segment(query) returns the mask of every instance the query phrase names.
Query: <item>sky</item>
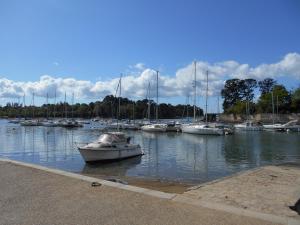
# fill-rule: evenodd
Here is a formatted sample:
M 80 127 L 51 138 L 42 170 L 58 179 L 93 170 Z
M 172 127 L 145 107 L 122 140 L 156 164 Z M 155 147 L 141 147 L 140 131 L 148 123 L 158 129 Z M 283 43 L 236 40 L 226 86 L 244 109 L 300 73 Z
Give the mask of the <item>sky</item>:
M 206 82 L 205 72 L 209 70 L 209 111 L 217 111 L 217 98 L 227 78 L 254 78 L 260 80 L 269 76 L 291 89 L 300 86 L 300 1 L 296 0 L 153 0 L 118 0 L 0 0 L 0 104 L 15 101 L 25 94 L 26 104 L 30 104 L 32 92 L 36 97 L 36 104 L 44 104 L 46 95 L 50 97 L 49 102 L 54 102 L 55 91 L 58 101 L 63 100 L 65 91 L 69 102 L 74 91 L 75 101 L 88 102 L 102 99 L 108 94 L 115 94 L 120 74 L 122 74 L 122 96 L 137 99 L 145 98 L 149 81 L 151 85 L 151 96 L 155 96 L 156 70 L 159 70 L 159 101 L 176 104 L 185 103 L 187 96 L 193 94 L 194 61 L 196 61 L 197 87 L 197 104 L 203 108 Z

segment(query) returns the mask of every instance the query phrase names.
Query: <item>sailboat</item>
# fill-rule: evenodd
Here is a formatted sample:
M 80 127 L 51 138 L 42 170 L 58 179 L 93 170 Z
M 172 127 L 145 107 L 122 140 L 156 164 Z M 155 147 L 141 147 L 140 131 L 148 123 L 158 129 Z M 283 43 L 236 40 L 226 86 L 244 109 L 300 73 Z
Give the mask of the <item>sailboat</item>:
M 167 128 L 167 124 L 158 123 L 158 109 L 159 105 L 158 100 L 158 93 L 159 71 L 156 71 L 156 80 L 157 78 L 156 87 L 156 123 L 150 124 L 145 125 L 141 127 L 141 130 L 151 132 L 166 132 Z M 149 114 L 150 111 L 148 111 Z M 147 109 L 150 110 L 149 108 Z M 149 102 L 148 103 L 149 105 Z M 150 118 L 149 119 L 150 121 Z
M 34 110 L 34 92 L 32 95 L 32 119 L 30 120 L 26 120 L 20 123 L 20 125 L 25 126 L 40 126 L 41 124 L 42 123 L 38 120 L 33 118 L 35 117 Z
M 74 119 L 73 114 L 74 97 L 74 93 L 72 93 L 72 102 L 71 111 L 72 109 L 71 114 L 71 119 L 68 119 L 67 116 L 66 98 L 66 92 L 65 95 L 65 113 L 66 119 L 61 122 L 60 125 L 61 126 L 66 128 L 70 128 L 83 127 L 83 125 L 79 123 Z
M 263 129 L 269 131 L 283 131 L 284 129 L 283 125 L 279 123 L 274 124 L 274 116 L 275 112 L 274 107 L 274 98 L 273 91 L 271 92 L 272 102 L 272 124 L 263 125 Z M 278 95 L 277 97 L 277 119 L 278 117 Z
M 196 93 L 197 95 L 196 88 L 196 60 L 194 63 L 195 70 L 194 68 L 194 123 L 192 124 L 188 124 L 182 125 L 181 129 L 183 133 L 197 134 L 202 135 L 224 135 L 224 129 L 217 127 L 213 127 L 209 126 L 208 122 L 207 113 L 207 109 L 208 89 L 208 72 L 207 70 L 206 76 L 207 76 L 206 95 L 206 100 L 205 119 L 206 120 L 205 124 L 201 123 L 196 123 Z

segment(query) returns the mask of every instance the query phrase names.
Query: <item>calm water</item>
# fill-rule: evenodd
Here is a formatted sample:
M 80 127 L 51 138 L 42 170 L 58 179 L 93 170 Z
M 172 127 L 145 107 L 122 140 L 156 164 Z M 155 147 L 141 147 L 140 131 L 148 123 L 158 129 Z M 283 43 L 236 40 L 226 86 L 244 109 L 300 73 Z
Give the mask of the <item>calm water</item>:
M 230 136 L 201 136 L 177 133 L 148 133 L 140 131 L 130 131 L 126 133 L 132 137 L 133 142 L 141 145 L 145 152 L 144 156 L 112 163 L 101 163 L 93 165 L 86 165 L 76 147 L 76 143 L 84 143 L 94 141 L 100 135 L 100 131 L 92 130 L 88 127 L 73 129 L 42 127 L 22 127 L 18 125 L 10 124 L 5 120 L 0 120 L 0 157 L 6 157 L 17 160 L 39 164 L 74 172 L 80 172 L 116 176 L 129 176 L 193 183 L 203 182 L 226 176 L 239 171 L 259 166 L 294 161 L 300 161 L 300 134 L 296 133 L 247 132 L 240 132 Z

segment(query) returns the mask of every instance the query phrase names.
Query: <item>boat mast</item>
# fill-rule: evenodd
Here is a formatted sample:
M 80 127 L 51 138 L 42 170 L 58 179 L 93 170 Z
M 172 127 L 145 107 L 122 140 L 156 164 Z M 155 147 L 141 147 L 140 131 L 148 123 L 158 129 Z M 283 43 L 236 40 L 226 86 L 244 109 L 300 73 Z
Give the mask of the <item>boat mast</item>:
M 34 119 L 34 93 L 33 91 L 32 98 L 32 105 L 33 103 L 32 112 L 32 116 Z
M 206 84 L 207 82 L 206 87 L 206 97 L 205 112 L 205 117 L 206 125 L 208 123 L 207 112 L 207 108 L 208 104 L 207 106 L 208 96 L 208 69 L 206 72 Z
M 275 112 L 274 107 L 274 98 L 273 91 L 271 92 L 272 102 L 272 121 L 274 125 L 274 110 Z
M 159 105 L 158 100 L 158 80 L 159 72 L 157 69 L 156 74 L 157 72 L 156 77 L 157 80 L 156 85 L 156 104 L 157 102 L 156 111 L 156 122 L 158 122 L 158 109 Z
M 118 113 L 117 124 L 117 128 L 119 132 L 119 126 L 120 112 L 121 98 L 121 84 L 122 74 L 120 75 L 119 84 L 119 91 L 118 106 Z
M 73 109 L 74 101 L 74 91 L 72 94 L 72 101 L 71 112 L 72 120 L 74 115 Z
M 279 121 L 278 107 L 278 95 L 276 96 L 277 98 L 277 107 L 276 112 L 277 110 L 277 115 L 276 118 L 277 116 L 277 121 Z
M 46 98 L 46 117 L 48 121 L 49 115 L 49 111 L 48 106 L 49 108 L 48 101 L 48 93 L 47 91 Z
M 193 106 L 194 110 L 194 122 L 196 122 L 196 98 L 197 94 L 196 89 L 196 61 L 194 61 L 194 108 Z
M 24 113 L 24 117 L 26 120 L 26 116 L 27 112 L 26 114 L 27 109 L 26 111 L 25 97 L 25 92 L 23 95 L 23 101 Z
M 151 86 L 150 85 L 150 81 L 148 84 L 147 96 L 148 100 L 148 118 L 150 123 L 151 115 L 151 110 L 150 112 L 151 108 L 150 95 L 150 90 Z
M 55 119 L 56 113 L 56 90 L 55 88 L 54 102 L 54 110 L 53 115 Z
M 66 96 L 66 91 L 65 93 L 64 99 L 65 109 L 65 117 L 67 120 L 67 109 Z

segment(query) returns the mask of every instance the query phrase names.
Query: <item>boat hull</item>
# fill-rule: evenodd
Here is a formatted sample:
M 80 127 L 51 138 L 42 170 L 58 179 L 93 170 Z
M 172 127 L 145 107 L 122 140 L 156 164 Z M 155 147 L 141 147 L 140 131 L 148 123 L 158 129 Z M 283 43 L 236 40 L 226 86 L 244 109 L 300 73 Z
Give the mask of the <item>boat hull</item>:
M 224 131 L 223 129 L 213 128 L 198 128 L 186 126 L 183 126 L 181 129 L 183 133 L 197 134 L 202 135 L 224 135 Z
M 132 157 L 142 155 L 144 154 L 142 150 L 139 145 L 134 145 L 127 148 L 113 150 L 111 149 L 101 148 L 103 149 L 98 149 L 78 148 L 80 153 L 86 162 L 105 161 L 114 160 L 118 160 Z

